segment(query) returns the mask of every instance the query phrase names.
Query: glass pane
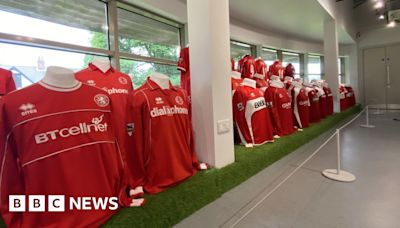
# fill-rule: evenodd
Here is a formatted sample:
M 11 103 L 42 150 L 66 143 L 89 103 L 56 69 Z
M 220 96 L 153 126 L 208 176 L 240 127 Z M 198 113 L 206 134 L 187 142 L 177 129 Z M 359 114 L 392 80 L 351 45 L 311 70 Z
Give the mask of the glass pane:
M 179 28 L 163 23 L 123 9 L 118 8 L 118 13 L 119 45 L 119 50 L 122 52 L 130 53 L 142 56 L 159 58 L 177 61 L 179 56 L 180 49 Z
M 106 4 L 97 0 L 88 0 L 84 1 L 76 0 L 54 0 L 50 1 L 36 0 L 2 0 L 0 3 L 0 24 L 1 32 L 6 33 L 31 37 L 84 46 L 108 49 L 107 33 L 106 8 Z
M 308 81 L 310 82 L 314 79 L 317 80 L 321 80 L 321 75 L 310 75 L 309 73 L 308 77 Z
M 235 62 L 235 69 L 237 69 L 237 66 L 238 62 L 243 56 L 247 55 L 251 55 L 251 45 L 234 41 L 231 41 L 230 44 L 231 58 L 233 58 Z
M 177 69 L 176 66 L 153 63 L 138 61 L 133 60 L 121 59 L 120 64 L 121 72 L 125 73 L 131 76 L 135 88 L 140 87 L 145 82 L 147 78 L 151 73 L 156 72 L 162 73 L 170 77 L 171 83 L 176 86 L 180 86 L 180 73 Z
M 341 62 L 341 58 L 338 58 L 338 70 L 339 74 L 342 74 Z
M 315 56 L 309 55 L 308 58 L 308 73 L 311 74 L 321 74 L 321 61 L 320 56 Z
M 1 52 L 0 59 L 0 67 L 12 71 L 17 87 L 18 88 L 22 88 L 30 85 L 42 79 L 48 66 L 60 66 L 72 69 L 75 72 L 87 67 L 87 63 L 95 56 L 76 53 L 59 51 L 48 49 L 0 43 L 0 48 Z
M 272 65 L 274 61 L 278 59 L 277 50 L 269 49 L 267 49 L 263 48 L 262 51 L 261 56 L 265 61 L 265 62 L 268 66 Z
M 294 66 L 295 70 L 295 78 L 299 78 L 300 76 L 300 55 L 296 53 L 284 52 L 282 54 L 283 60 L 282 62 L 284 67 L 286 67 L 286 65 L 290 63 Z

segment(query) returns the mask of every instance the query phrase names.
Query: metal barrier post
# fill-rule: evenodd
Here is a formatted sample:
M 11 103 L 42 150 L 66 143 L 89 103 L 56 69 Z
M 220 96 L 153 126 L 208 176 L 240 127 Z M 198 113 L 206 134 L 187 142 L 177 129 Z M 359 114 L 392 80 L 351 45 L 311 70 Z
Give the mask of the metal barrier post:
M 324 176 L 332 180 L 344 182 L 352 182 L 356 180 L 356 178 L 352 173 L 345 171 L 341 169 L 341 154 L 340 135 L 340 129 L 336 129 L 337 145 L 337 169 L 325 169 L 322 173 Z
M 369 122 L 369 106 L 367 106 L 366 109 L 366 124 L 359 125 L 362 127 L 365 128 L 375 128 L 375 127 L 374 125 L 370 125 Z

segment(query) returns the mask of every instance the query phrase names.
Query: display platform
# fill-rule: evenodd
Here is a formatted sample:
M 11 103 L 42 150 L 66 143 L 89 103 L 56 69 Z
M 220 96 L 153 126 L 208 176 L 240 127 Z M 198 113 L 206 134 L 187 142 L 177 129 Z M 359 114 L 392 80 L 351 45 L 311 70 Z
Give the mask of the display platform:
M 221 169 L 212 169 L 204 172 L 200 172 L 187 181 L 177 186 L 159 194 L 147 196 L 148 202 L 143 208 L 128 208 L 123 210 L 109 220 L 103 227 L 129 226 L 148 227 L 171 227 L 190 215 L 204 206 L 220 197 L 224 193 L 235 187 L 265 168 L 317 137 L 321 134 L 330 129 L 340 122 L 361 111 L 361 106 L 355 106 L 343 112 L 335 114 L 326 118 L 317 124 L 313 124 L 302 132 L 298 132 L 289 136 L 279 139 L 274 144 L 267 144 L 253 148 L 246 148 L 240 145 L 235 146 L 235 163 L 227 166 Z

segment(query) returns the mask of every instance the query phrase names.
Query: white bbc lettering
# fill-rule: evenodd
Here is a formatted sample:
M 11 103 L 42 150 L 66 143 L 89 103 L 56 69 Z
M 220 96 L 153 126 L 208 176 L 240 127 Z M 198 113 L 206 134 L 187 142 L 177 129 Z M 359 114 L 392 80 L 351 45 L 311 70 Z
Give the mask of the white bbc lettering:
M 9 211 L 12 212 L 25 212 L 26 208 L 26 199 L 25 195 L 9 195 Z
M 9 212 L 46 212 L 46 210 L 49 212 L 65 212 L 66 208 L 66 199 L 64 195 L 48 195 L 47 197 L 44 195 L 31 195 L 27 196 L 23 195 L 9 195 Z M 119 207 L 119 202 L 117 197 L 69 197 L 69 205 L 68 209 L 72 211 L 73 210 L 117 210 Z M 28 210 L 26 207 L 26 198 L 28 198 Z
M 45 210 L 45 196 L 43 195 L 29 195 L 28 199 L 28 207 L 30 212 L 44 212 Z
M 92 119 L 92 123 L 86 123 L 82 122 L 77 124 L 79 125 L 49 131 L 44 133 L 39 133 L 34 136 L 36 144 L 40 144 L 45 143 L 52 140 L 52 141 L 56 140 L 60 137 L 63 138 L 67 138 L 71 136 L 74 136 L 82 134 L 88 134 L 92 132 L 106 132 L 108 129 L 108 124 L 106 123 L 102 123 L 104 115 L 99 116 L 101 117 L 96 117 Z
M 118 198 L 116 197 L 106 197 L 102 198 L 92 197 L 81 197 L 73 198 L 71 197 L 69 203 L 70 201 L 69 208 L 71 210 L 117 210 L 118 208 Z
M 51 212 L 64 212 L 65 210 L 65 197 L 62 195 L 49 195 L 48 198 L 48 211 Z

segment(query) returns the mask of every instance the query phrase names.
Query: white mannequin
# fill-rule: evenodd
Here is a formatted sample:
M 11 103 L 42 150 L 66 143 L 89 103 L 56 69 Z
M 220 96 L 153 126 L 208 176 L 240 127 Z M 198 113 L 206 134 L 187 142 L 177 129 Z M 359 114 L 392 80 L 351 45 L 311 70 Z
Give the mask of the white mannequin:
M 80 82 L 75 79 L 73 71 L 67 68 L 55 66 L 49 66 L 46 72 L 44 77 L 41 81 L 46 84 L 51 86 L 68 89 L 73 88 L 80 84 Z
M 241 85 L 248 86 L 254 88 L 256 88 L 256 81 L 253 80 L 248 78 L 245 78 L 241 84 Z
M 302 88 L 302 83 L 297 81 L 292 81 L 291 85 L 297 88 Z
M 293 80 L 293 78 L 288 76 L 285 76 L 284 78 L 284 82 L 289 82 L 287 81 L 292 82 Z
M 155 72 L 149 76 L 151 80 L 157 84 L 160 88 L 165 89 L 169 89 L 170 87 L 170 82 L 169 77 L 161 73 Z
M 111 64 L 109 60 L 108 59 L 96 58 L 92 61 L 92 64 L 96 66 L 98 68 L 104 73 L 108 71 L 111 67 Z
M 231 77 L 235 79 L 241 79 L 241 73 L 237 71 L 231 71 Z
M 311 88 L 314 86 L 312 84 L 307 82 L 303 82 L 303 84 L 305 87 L 309 87 Z

